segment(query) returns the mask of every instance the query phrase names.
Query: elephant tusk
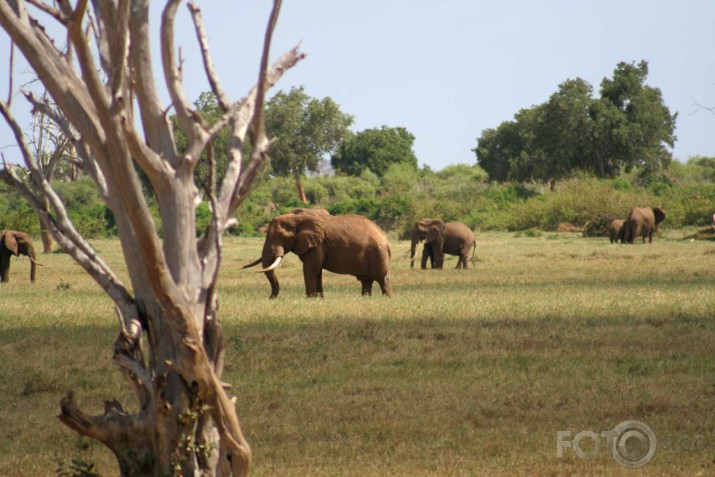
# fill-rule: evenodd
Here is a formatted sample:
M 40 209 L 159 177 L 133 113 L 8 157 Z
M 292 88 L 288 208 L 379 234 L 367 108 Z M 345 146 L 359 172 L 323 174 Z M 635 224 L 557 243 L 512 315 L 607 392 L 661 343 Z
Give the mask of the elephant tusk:
M 31 262 L 39 266 L 44 266 L 43 264 L 37 261 L 31 257 L 27 257 L 30 258 Z
M 259 257 L 258 259 L 248 264 L 243 265 L 241 268 L 242 269 L 246 269 L 255 266 L 261 262 L 261 258 Z
M 256 271 L 259 273 L 263 273 L 271 271 L 278 267 L 282 259 L 282 256 L 278 256 L 275 260 L 270 266 L 264 269 Z

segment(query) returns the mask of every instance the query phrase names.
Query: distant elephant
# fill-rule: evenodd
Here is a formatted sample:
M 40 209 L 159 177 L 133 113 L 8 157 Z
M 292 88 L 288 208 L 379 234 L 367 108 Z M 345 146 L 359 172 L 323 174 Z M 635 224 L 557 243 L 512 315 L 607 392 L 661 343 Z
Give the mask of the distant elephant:
M 32 241 L 27 233 L 10 230 L 0 230 L 0 282 L 9 282 L 9 272 L 11 255 L 19 256 L 21 254 L 28 256 L 31 262 L 30 278 L 31 282 L 35 282 L 36 268 L 37 263 L 34 247 Z
M 341 274 L 354 275 L 362 284 L 362 295 L 371 295 L 373 282 L 378 282 L 383 295 L 392 296 L 389 269 L 391 253 L 386 235 L 376 224 L 364 217 L 357 215 L 333 216 L 323 209 L 296 209 L 288 213 L 275 217 L 268 227 L 261 258 L 241 267 L 246 269 L 262 262 L 262 269 L 271 285 L 271 298 L 277 297 L 280 290 L 275 271 L 285 253 L 293 252 L 298 255 L 303 264 L 303 272 L 307 297 L 323 296 L 322 269 Z
M 665 213 L 661 208 L 655 208 L 635 208 L 631 210 L 623 226 L 623 236 L 622 243 L 627 243 L 634 244 L 638 236 L 641 236 L 644 244 L 647 236 L 650 244 L 652 242 L 656 224 L 660 224 L 666 217 Z
M 606 232 L 610 238 L 610 243 L 618 243 L 618 241 L 623 242 L 625 230 L 623 226 L 625 221 L 620 219 L 613 219 L 610 223 L 606 228 Z
M 456 268 L 468 268 L 468 257 L 470 249 L 472 249 L 472 258 L 474 258 L 476 244 L 473 231 L 465 224 L 458 222 L 450 222 L 446 223 L 440 219 L 424 219 L 414 223 L 412 228 L 411 259 L 411 267 L 414 267 L 415 253 L 417 244 L 425 240 L 421 265 L 421 269 L 426 269 L 427 260 L 430 260 L 432 268 L 442 269 L 444 260 L 444 254 L 455 255 L 459 257 Z

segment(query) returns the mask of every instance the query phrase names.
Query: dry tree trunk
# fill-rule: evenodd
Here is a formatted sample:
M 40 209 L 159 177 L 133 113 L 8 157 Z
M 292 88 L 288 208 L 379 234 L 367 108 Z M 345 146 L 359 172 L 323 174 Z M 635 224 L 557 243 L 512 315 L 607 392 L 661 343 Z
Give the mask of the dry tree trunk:
M 269 48 L 281 1 L 275 0 L 266 32 L 257 83 L 241 101 L 231 102 L 222 90 L 210 58 L 199 9 L 188 3 L 209 83 L 225 114 L 211 127 L 192 108 L 185 94 L 174 48 L 174 20 L 181 0 L 167 0 L 161 15 L 161 68 L 178 122 L 189 140 L 185 154 L 178 155 L 166 106 L 159 101 L 150 49 L 149 0 L 79 0 L 74 9 L 68 0 L 47 3 L 0 0 L 0 24 L 38 76 L 61 114 L 53 118 L 70 139 L 82 171 L 91 177 L 115 218 L 131 286 L 125 285 L 74 228 L 61 201 L 42 172 L 7 104 L 0 102 L 0 111 L 13 131 L 31 175 L 22 180 L 10 166 L 0 170 L 0 178 L 21 193 L 62 248 L 85 269 L 114 301 L 120 332 L 114 344 L 114 360 L 127 382 L 133 387 L 140 411 L 132 415 L 116 400 L 107 400 L 103 413 L 94 416 L 81 409 L 72 392 L 62 399 L 60 420 L 81 434 L 100 441 L 115 453 L 122 476 L 207 475 L 242 476 L 248 473 L 251 453 L 240 426 L 234 400 L 221 380 L 224 352 L 216 288 L 224 230 L 233 225 L 235 209 L 247 195 L 267 153 L 268 143 L 263 126 L 264 92 L 303 56 L 296 48 L 281 56 L 271 68 L 268 64 Z M 206 191 L 212 213 L 212 222 L 199 239 L 195 239 L 195 210 L 201 201 L 194 180 L 194 168 L 213 137 L 225 126 L 232 130 L 226 173 Z M 159 237 L 136 173 L 135 164 L 147 175 L 159 204 L 164 238 Z M 66 31 L 53 42 L 39 19 L 56 22 Z M 47 101 L 25 94 L 35 110 L 50 111 Z M 242 167 L 244 141 L 250 141 L 252 155 Z M 70 43 L 67 54 L 55 47 L 67 37 Z
M 41 218 L 39 219 L 40 225 L 40 231 L 44 254 L 53 253 L 56 249 L 56 243 L 52 235 L 49 231 L 45 226 Z M 49 211 L 50 207 L 49 201 L 47 199 L 43 199 L 42 202 L 44 210 Z
M 296 187 L 299 199 L 305 204 L 310 204 L 306 196 L 302 181 L 302 174 L 299 172 L 294 172 L 294 176 Z

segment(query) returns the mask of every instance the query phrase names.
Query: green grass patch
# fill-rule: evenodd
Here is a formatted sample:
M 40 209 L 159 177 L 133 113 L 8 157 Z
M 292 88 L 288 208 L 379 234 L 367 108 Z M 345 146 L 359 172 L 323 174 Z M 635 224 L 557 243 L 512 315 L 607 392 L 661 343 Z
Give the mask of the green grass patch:
M 300 259 L 290 254 L 278 270 L 282 294 L 273 301 L 265 277 L 240 267 L 260 254 L 261 239 L 227 238 L 220 282 L 220 306 L 228 347 L 225 380 L 234 386 L 243 427 L 254 450 L 253 476 L 616 475 L 706 475 L 714 472 L 715 436 L 715 303 L 712 242 L 685 242 L 675 230 L 650 245 L 611 245 L 606 238 L 585 238 L 569 233 L 530 234 L 490 233 L 477 235 L 477 267 L 455 271 L 456 257 L 447 257 L 444 270 L 410 269 L 407 242 L 392 241 L 394 298 L 360 297 L 360 283 L 353 277 L 324 273 L 325 299 L 305 299 Z M 80 439 L 57 420 L 60 398 L 71 388 L 86 409 L 101 414 L 104 399 L 118 398 L 128 410 L 136 405 L 111 360 L 111 346 L 118 330 L 112 304 L 66 254 L 42 255 L 36 284 L 28 284 L 28 259 L 13 260 L 10 281 L 0 289 L 0 476 L 53 476 L 61 462 L 67 469 L 71 459 L 95 464 L 94 471 L 104 476 L 117 475 L 113 458 L 101 445 Z M 629 418 L 644 421 L 652 427 L 660 444 L 654 460 L 638 472 L 622 468 L 602 451 L 595 460 L 579 460 L 569 448 L 562 459 L 556 457 L 556 431 L 607 431 Z M 126 280 L 118 241 L 101 239 L 94 244 L 107 262 Z

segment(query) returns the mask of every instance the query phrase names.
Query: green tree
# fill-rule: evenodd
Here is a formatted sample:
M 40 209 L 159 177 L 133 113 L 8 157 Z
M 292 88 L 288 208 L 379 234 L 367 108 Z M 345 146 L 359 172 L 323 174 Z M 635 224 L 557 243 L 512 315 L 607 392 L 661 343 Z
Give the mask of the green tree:
M 668 146 L 672 148 L 675 139 L 674 131 L 677 114 L 672 114 L 664 104 L 660 90 L 644 84 L 648 73 L 647 62 L 641 61 L 638 65 L 619 63 L 611 79 L 605 78 L 601 85 L 601 98 L 593 99 L 591 85 L 579 78 L 565 81 L 547 102 L 518 112 L 513 121 L 504 122 L 496 129 L 486 129 L 477 141 L 475 152 L 479 165 L 485 169 L 492 180 L 548 181 L 553 187 L 556 181 L 569 176 L 576 170 L 586 171 L 602 178 L 615 178 L 624 169 L 627 173 L 636 166 L 649 173 L 669 165 L 672 159 Z
M 384 175 L 392 164 L 404 163 L 417 170 L 417 159 L 413 151 L 414 136 L 404 128 L 383 126 L 379 128 L 367 129 L 348 138 L 340 145 L 337 151 L 331 158 L 331 164 L 336 170 L 349 175 L 358 176 L 366 169 L 371 171 L 380 177 Z
M 601 84 L 601 102 L 605 102 L 608 106 L 599 108 L 597 112 L 608 111 L 608 117 L 601 122 L 597 113 L 593 115 L 595 121 L 610 128 L 610 156 L 604 155 L 613 163 L 618 163 L 628 171 L 635 167 L 641 167 L 648 173 L 668 166 L 672 160 L 672 155 L 666 146 L 672 148 L 676 139 L 674 134 L 677 113 L 672 114 L 664 103 L 660 89 L 645 85 L 648 73 L 648 63 L 642 60 L 638 65 L 622 62 L 617 65 L 612 79 L 604 78 Z M 612 168 L 600 177 L 606 177 L 616 175 Z
M 534 180 L 535 176 L 535 167 L 538 162 L 538 152 L 532 146 L 536 133 L 536 126 L 541 113 L 536 106 L 529 109 L 522 109 L 516 114 L 514 121 L 505 121 L 496 129 L 485 129 L 478 141 L 477 147 L 473 149 L 477 157 L 477 162 L 488 174 L 490 179 L 501 182 L 510 180 L 522 182 Z
M 280 91 L 267 102 L 266 115 L 266 129 L 268 136 L 279 138 L 271 145 L 270 152 L 272 171 L 277 176 L 290 176 L 294 178 L 300 200 L 307 203 L 302 181 L 305 170 L 317 172 L 320 160 L 323 156 L 332 154 L 350 133 L 349 128 L 353 121 L 353 117 L 340 111 L 339 107 L 329 96 L 320 100 L 307 95 L 302 86 L 297 88 L 293 87 L 289 92 Z
M 704 181 L 715 181 L 715 157 L 697 156 L 693 156 L 688 159 L 687 164 L 691 169 L 695 169 L 697 175 Z
M 523 149 L 520 144 L 518 130 L 518 124 L 514 121 L 505 121 L 496 128 L 492 128 L 483 130 L 476 147 L 472 150 L 476 155 L 478 164 L 488 173 L 490 179 L 501 182 L 509 180 L 510 176 L 510 165 L 514 156 L 519 154 Z

